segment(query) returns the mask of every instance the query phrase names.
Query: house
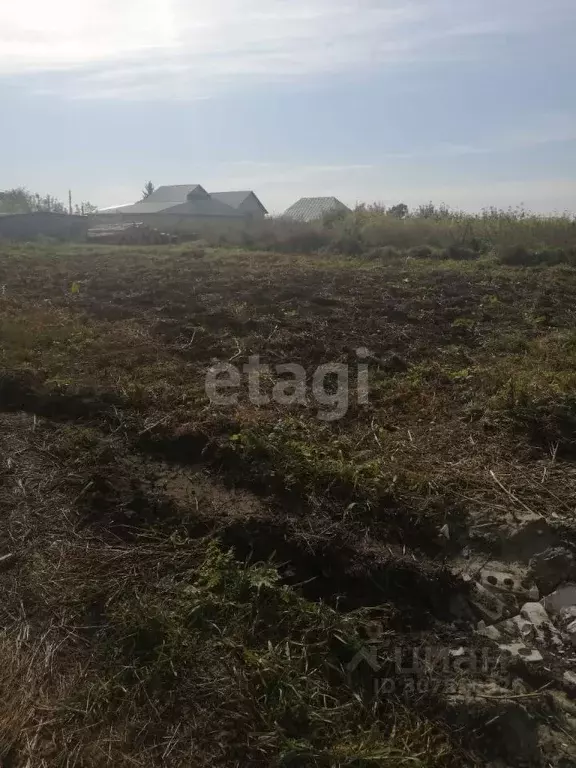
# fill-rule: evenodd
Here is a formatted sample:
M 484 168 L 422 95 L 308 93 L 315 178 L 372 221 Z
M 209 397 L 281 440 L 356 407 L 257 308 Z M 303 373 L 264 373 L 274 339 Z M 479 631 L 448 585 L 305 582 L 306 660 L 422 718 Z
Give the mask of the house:
M 161 186 L 146 198 L 132 205 L 124 205 L 99 211 L 99 221 L 112 217 L 119 222 L 137 222 L 146 224 L 164 231 L 185 233 L 194 231 L 200 224 L 215 223 L 239 224 L 255 217 L 264 218 L 266 210 L 255 194 L 251 191 L 235 192 L 209 193 L 199 184 Z
M 211 197 L 253 218 L 264 218 L 268 212 L 256 195 L 251 191 L 233 191 L 231 192 L 220 192 L 210 193 Z
M 302 198 L 296 202 L 284 212 L 283 216 L 298 221 L 309 222 L 321 219 L 328 214 L 340 212 L 347 213 L 352 211 L 335 197 L 314 197 L 312 198 Z

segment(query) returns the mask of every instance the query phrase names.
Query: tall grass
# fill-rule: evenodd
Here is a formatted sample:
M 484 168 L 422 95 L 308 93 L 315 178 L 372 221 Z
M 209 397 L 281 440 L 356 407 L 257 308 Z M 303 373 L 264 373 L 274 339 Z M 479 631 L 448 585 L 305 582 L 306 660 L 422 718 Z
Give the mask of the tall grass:
M 214 229 L 202 233 L 210 242 L 220 245 L 231 244 L 245 247 L 286 252 L 314 253 L 321 250 L 352 255 L 369 252 L 373 249 L 386 247 L 403 250 L 428 245 L 431 249 L 467 248 L 479 254 L 493 252 L 502 253 L 521 244 L 526 250 L 563 249 L 576 249 L 576 218 L 568 213 L 553 215 L 537 215 L 522 208 L 503 210 L 493 208 L 487 209 L 478 214 L 470 214 L 428 204 L 400 218 L 379 206 L 360 206 L 350 214 L 328 217 L 322 221 L 310 223 L 295 222 L 282 218 L 275 218 L 230 230 Z

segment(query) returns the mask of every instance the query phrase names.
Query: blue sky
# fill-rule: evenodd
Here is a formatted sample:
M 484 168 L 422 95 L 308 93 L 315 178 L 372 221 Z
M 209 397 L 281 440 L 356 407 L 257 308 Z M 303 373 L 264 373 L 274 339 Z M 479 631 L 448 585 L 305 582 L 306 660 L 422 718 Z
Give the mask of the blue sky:
M 416 204 L 431 200 L 470 210 L 521 204 L 538 211 L 576 210 L 576 0 L 202 0 L 93 0 L 85 7 L 74 0 L 21 0 L 0 5 L 0 138 L 3 151 L 0 166 L 0 189 L 19 185 L 65 198 L 70 187 L 76 200 L 88 199 L 102 206 L 133 202 L 148 178 L 157 184 L 200 183 L 210 190 L 254 188 L 271 211 L 281 211 L 300 196 L 334 194 L 350 205 L 359 201 Z

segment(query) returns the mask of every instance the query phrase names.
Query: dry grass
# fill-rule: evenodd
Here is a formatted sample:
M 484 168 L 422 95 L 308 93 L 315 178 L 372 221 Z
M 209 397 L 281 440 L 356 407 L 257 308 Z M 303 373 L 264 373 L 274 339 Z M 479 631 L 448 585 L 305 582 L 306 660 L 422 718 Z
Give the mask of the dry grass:
M 486 256 L 471 262 L 294 256 L 220 249 L 192 259 L 184 246 L 158 249 L 32 246 L 2 249 L 0 261 L 0 502 L 3 506 L 1 568 L 0 689 L 4 705 L 0 722 L 0 747 L 5 764 L 14 768 L 117 765 L 449 766 L 483 764 L 484 756 L 470 754 L 467 733 L 449 730 L 438 698 L 372 701 L 368 680 L 348 678 L 345 668 L 375 619 L 394 641 L 417 631 L 419 640 L 445 634 L 463 643 L 448 614 L 449 597 L 463 590 L 446 565 L 466 545 L 490 552 L 498 530 L 528 509 L 563 527 L 576 502 L 573 423 L 575 271 L 568 266 L 518 269 Z M 211 407 L 204 392 L 204 374 L 215 358 L 243 363 L 256 352 L 267 362 L 298 362 L 310 375 L 321 362 L 356 362 L 353 349 L 370 348 L 370 406 L 352 405 L 342 421 L 318 422 L 315 407 L 252 406 L 244 397 L 231 409 Z M 452 533 L 449 545 L 437 532 L 447 522 Z
M 208 242 L 217 245 L 239 245 L 247 248 L 309 254 L 320 251 L 353 255 L 364 254 L 387 260 L 403 258 L 411 254 L 427 254 L 427 258 L 471 260 L 491 253 L 509 264 L 560 263 L 575 263 L 576 219 L 568 213 L 551 216 L 535 215 L 523 209 L 486 210 L 478 216 L 430 205 L 421 208 L 400 219 L 376 206 L 361 206 L 346 216 L 328 216 L 324 221 L 306 224 L 283 219 L 271 219 L 243 229 L 236 228 L 224 233 L 221 228 L 207 229 L 202 233 Z

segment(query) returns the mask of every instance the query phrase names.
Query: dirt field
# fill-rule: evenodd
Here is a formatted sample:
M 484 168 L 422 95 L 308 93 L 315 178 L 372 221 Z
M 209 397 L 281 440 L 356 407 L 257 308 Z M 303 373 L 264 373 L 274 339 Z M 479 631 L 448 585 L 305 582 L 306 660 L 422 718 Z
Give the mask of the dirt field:
M 0 747 L 4 768 L 52 766 L 466 766 L 576 766 L 576 594 L 576 526 L 576 269 L 567 265 L 522 268 L 498 264 L 488 256 L 472 261 L 297 256 L 184 246 L 131 247 L 30 245 L 0 248 L 0 693 Z M 248 380 L 242 374 L 235 405 L 212 404 L 205 391 L 206 373 L 218 362 L 242 368 L 254 354 L 267 365 L 298 364 L 306 370 L 305 404 L 251 403 Z M 339 384 L 329 375 L 324 382 L 326 403 L 315 402 L 311 388 L 317 366 L 336 363 L 347 366 L 350 393 L 341 419 L 317 418 L 334 408 Z M 358 402 L 359 364 L 370 385 L 368 402 Z M 261 383 L 265 394 L 276 384 L 274 369 Z

